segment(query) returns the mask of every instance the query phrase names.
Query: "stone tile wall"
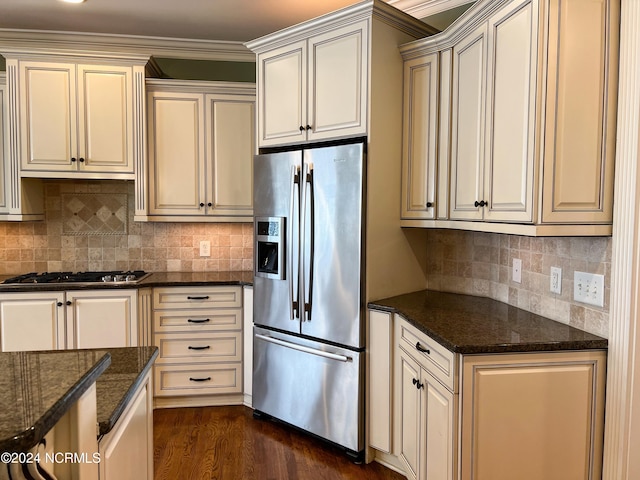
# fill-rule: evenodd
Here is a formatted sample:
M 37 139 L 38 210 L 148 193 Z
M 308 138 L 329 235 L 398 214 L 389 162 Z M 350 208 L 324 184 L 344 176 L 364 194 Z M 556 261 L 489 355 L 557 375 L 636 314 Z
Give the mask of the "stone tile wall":
M 428 288 L 433 289 L 489 297 L 602 336 L 608 337 L 611 256 L 611 237 L 562 237 L 534 238 L 521 236 L 449 230 L 430 230 L 427 234 L 427 256 Z M 575 270 L 605 275 L 605 300 L 604 309 L 573 301 L 573 275 Z M 550 266 L 562 267 L 562 294 L 550 293 Z M 522 283 L 513 283 L 511 273 L 513 258 L 520 258 L 522 262 Z
M 202 271 L 253 270 L 252 223 L 197 223 L 133 222 L 134 190 L 132 181 L 69 181 L 47 180 L 45 184 L 46 222 L 0 222 L 0 274 L 16 274 L 37 271 L 125 270 L 142 269 L 148 271 Z M 85 228 L 78 228 L 79 234 L 69 234 L 69 222 L 65 223 L 73 213 L 67 205 L 63 205 L 63 198 L 75 199 L 73 193 L 94 195 L 96 201 L 107 198 L 109 194 L 121 196 L 126 193 L 128 199 L 127 228 L 126 233 L 106 233 L 101 221 L 93 234 Z M 199 257 L 199 242 L 208 239 L 211 243 L 211 257 Z M 94 202 L 86 202 L 95 210 L 98 216 L 104 214 Z

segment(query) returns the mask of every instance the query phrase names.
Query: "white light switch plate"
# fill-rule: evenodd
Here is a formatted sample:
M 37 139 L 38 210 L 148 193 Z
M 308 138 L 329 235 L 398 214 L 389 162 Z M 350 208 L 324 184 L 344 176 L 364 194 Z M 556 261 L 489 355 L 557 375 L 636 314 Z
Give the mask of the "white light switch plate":
M 513 258 L 512 271 L 512 280 L 517 283 L 521 283 L 522 281 L 522 260 L 517 258 Z
M 557 267 L 550 267 L 550 290 L 552 293 L 561 294 L 562 270 L 561 268 Z
M 580 302 L 602 307 L 604 306 L 604 276 L 599 274 L 593 274 L 576 271 L 574 274 L 574 300 Z
M 206 240 L 202 240 L 201 242 L 200 240 L 200 256 L 203 257 L 210 257 L 210 241 Z

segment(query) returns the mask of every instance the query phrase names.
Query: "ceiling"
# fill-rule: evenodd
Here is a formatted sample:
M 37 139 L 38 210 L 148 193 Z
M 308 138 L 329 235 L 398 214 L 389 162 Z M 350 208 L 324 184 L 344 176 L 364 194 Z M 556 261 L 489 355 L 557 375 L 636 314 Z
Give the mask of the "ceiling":
M 69 4 L 56 0 L 0 0 L 0 28 L 101 33 L 240 42 L 244 42 L 355 3 L 358 0 L 87 0 L 82 4 Z M 393 3 L 399 0 L 384 0 Z

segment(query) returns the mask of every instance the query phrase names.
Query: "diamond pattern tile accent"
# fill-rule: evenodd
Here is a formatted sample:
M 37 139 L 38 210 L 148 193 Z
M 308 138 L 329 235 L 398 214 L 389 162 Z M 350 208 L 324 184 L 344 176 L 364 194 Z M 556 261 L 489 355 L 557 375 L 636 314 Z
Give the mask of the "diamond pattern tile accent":
M 127 193 L 113 193 L 109 194 L 99 193 L 62 193 L 61 197 L 62 203 L 62 224 L 63 234 L 72 235 L 119 235 L 128 233 L 128 204 Z

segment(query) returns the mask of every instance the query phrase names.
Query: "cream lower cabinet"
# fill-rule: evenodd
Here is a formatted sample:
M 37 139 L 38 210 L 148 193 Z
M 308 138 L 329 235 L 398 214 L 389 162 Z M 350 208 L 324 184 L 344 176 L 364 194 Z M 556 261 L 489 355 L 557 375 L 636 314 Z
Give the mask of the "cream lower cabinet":
M 252 191 L 253 187 L 253 156 L 255 152 L 255 86 L 251 84 L 237 84 L 216 82 L 148 81 L 149 137 L 149 205 L 145 220 L 160 221 L 251 221 L 253 209 Z M 137 186 L 140 195 L 145 195 L 142 184 Z
M 151 386 L 151 372 L 149 372 L 133 395 L 132 399 L 110 432 L 98 439 L 98 451 L 100 455 L 99 474 L 99 480 L 150 480 L 154 479 L 153 464 L 153 411 L 152 404 L 153 394 Z
M 0 293 L 0 344 L 2 351 L 15 351 L 55 349 L 127 347 L 138 345 L 137 290 L 108 290 L 82 290 L 62 292 L 34 292 Z
M 159 349 L 159 355 L 154 366 L 155 405 L 159 407 L 228 404 L 243 404 L 242 323 L 242 286 L 195 286 L 191 287 L 172 287 L 154 288 L 153 299 L 153 342 Z
M 401 49 L 405 63 L 405 76 L 413 64 L 432 64 L 434 55 L 446 60 L 440 67 L 440 122 L 427 121 L 427 115 L 422 113 L 423 121 L 431 130 L 416 132 L 411 122 L 405 122 L 405 143 L 417 178 L 408 177 L 403 186 L 403 201 L 411 200 L 415 210 L 413 214 L 403 211 L 402 225 L 451 228 L 531 235 L 611 235 L 615 135 L 619 0 L 596 0 L 586 7 L 578 0 L 482 0 L 467 10 L 455 25 L 438 35 L 404 45 Z M 437 183 L 440 197 L 448 190 L 448 208 L 438 212 L 437 220 L 426 210 L 415 207 L 424 203 L 424 188 Z M 417 98 L 405 100 L 405 117 L 429 111 L 433 93 L 423 95 L 422 106 L 416 107 Z M 438 164 L 438 178 L 428 166 L 433 162 L 434 151 L 450 155 L 448 162 Z M 436 150 L 424 146 L 437 138 Z
M 403 470 L 408 478 L 426 480 L 511 480 L 515 478 L 527 480 L 592 480 L 602 478 L 602 464 L 606 367 L 606 351 L 599 350 L 463 355 L 451 352 L 416 328 L 398 314 L 369 310 L 368 376 L 369 446 L 375 449 L 372 458 Z M 392 378 L 381 369 L 385 364 L 393 374 Z

